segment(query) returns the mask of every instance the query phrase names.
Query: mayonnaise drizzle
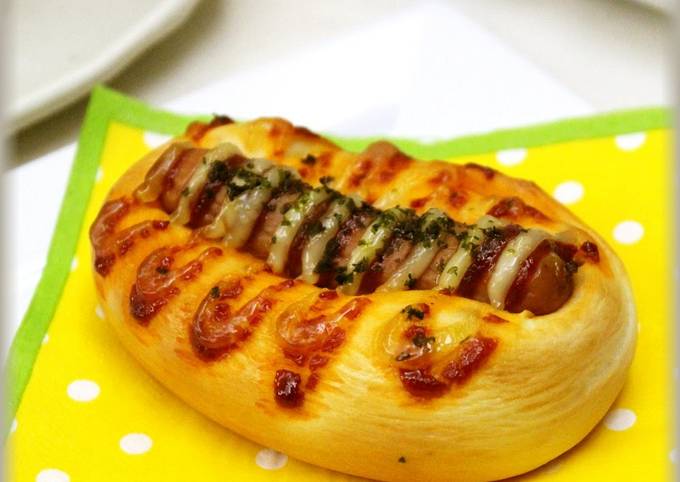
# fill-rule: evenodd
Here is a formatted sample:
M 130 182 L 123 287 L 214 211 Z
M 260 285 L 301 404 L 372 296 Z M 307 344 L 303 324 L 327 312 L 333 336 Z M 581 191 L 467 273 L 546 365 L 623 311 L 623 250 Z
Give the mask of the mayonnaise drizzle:
M 226 233 L 224 237 L 224 241 L 227 246 L 239 248 L 248 240 L 256 222 L 262 210 L 271 197 L 273 189 L 277 186 L 280 178 L 280 173 L 273 169 L 264 176 L 269 182 L 270 186 L 258 186 L 253 189 L 246 191 L 230 202 L 224 204 L 229 206 L 222 218 Z
M 468 231 L 465 239 L 460 242 L 457 250 L 449 260 L 442 272 L 438 281 L 438 288 L 454 290 L 458 287 L 465 273 L 473 261 L 472 252 L 472 248 L 481 244 L 485 239 L 484 229 L 502 226 L 503 224 L 500 220 L 492 216 L 486 215 L 478 220 L 477 224 Z
M 157 169 L 150 175 L 145 180 L 135 191 L 135 196 L 142 202 L 152 202 L 158 199 L 163 190 L 163 181 L 169 170 L 176 160 L 181 156 L 183 152 L 191 147 L 190 142 L 174 142 L 160 155 L 161 162 Z
M 274 234 L 267 262 L 271 268 L 273 273 L 278 274 L 282 273 L 285 267 L 292 242 L 305 219 L 316 206 L 329 198 L 331 191 L 324 187 L 308 191 L 303 193 L 285 213 L 280 224 Z
M 239 232 L 233 234 L 232 246 L 240 247 L 248 238 L 242 239 L 244 235 L 250 233 L 262 208 L 271 196 L 271 189 L 267 186 L 259 186 L 245 192 L 233 199 L 226 196 L 219 213 L 212 222 L 201 230 L 202 235 L 211 239 L 223 238 L 230 235 L 229 229 L 237 229 Z M 264 176 L 271 188 L 277 187 L 283 175 L 284 168 L 272 168 L 273 164 L 269 161 L 262 159 L 250 160 L 242 169 Z M 237 217 L 241 217 L 245 225 L 237 224 Z M 245 204 L 246 199 L 254 203 L 253 205 Z
M 341 225 L 349 218 L 351 214 L 361 203 L 358 197 L 355 196 L 351 197 L 341 197 L 335 200 L 331 205 L 328 211 L 319 221 L 321 227 L 321 231 L 311 237 L 304 247 L 302 255 L 302 271 L 300 278 L 305 281 L 312 284 L 316 283 L 320 276 L 314 271 L 322 258 L 327 245 L 336 235 Z
M 201 162 L 194 172 L 190 180 L 184 189 L 180 197 L 178 205 L 175 211 L 171 214 L 170 218 L 171 222 L 178 224 L 185 224 L 189 222 L 191 217 L 191 207 L 200 193 L 200 189 L 207 181 L 211 167 L 205 162 Z
M 413 249 L 402 265 L 390 277 L 386 282 L 377 289 L 378 292 L 395 291 L 402 290 L 406 286 L 409 279 L 418 279 L 426 270 L 441 247 L 437 242 L 439 238 L 419 242 Z M 441 218 L 446 218 L 446 216 L 441 210 L 434 208 L 430 208 L 425 215 L 422 229 L 426 232 L 429 226 Z
M 199 195 L 202 187 L 207 183 L 209 174 L 212 167 L 212 162 L 227 159 L 232 156 L 236 155 L 240 155 L 240 151 L 235 145 L 228 143 L 222 143 L 205 154 L 201 162 L 194 171 L 181 196 L 176 210 L 170 215 L 171 222 L 178 224 L 185 224 L 189 222 L 191 217 L 191 206 Z
M 251 188 L 246 187 L 247 179 L 239 177 L 239 170 L 229 183 L 248 189 L 232 199 L 227 196 L 218 214 L 212 223 L 202 228 L 201 234 L 210 239 L 222 239 L 227 246 L 240 248 L 247 242 L 264 207 L 287 175 L 297 176 L 297 172 L 288 167 L 279 167 L 264 159 L 250 159 L 241 168 L 263 177 L 263 181 Z M 385 247 L 397 225 L 406 219 L 407 211 L 397 207 L 383 212 L 369 225 L 355 249 L 351 252 L 346 273 L 348 282 L 339 288 L 346 294 L 353 295 L 359 291 L 365 271 Z M 507 294 L 523 263 L 539 244 L 552 236 L 541 229 L 531 229 L 521 233 L 507 243 L 490 273 L 487 289 L 490 304 L 498 309 L 504 309 Z M 325 214 L 318 221 L 320 228 L 303 246 L 300 278 L 311 284 L 318 282 L 319 276 L 315 271 L 329 242 L 336 236 L 341 226 L 362 203 L 357 196 L 342 196 L 333 200 Z M 334 191 L 321 187 L 303 192 L 284 215 L 274 234 L 267 262 L 274 273 L 281 274 L 284 270 L 293 240 L 309 215 L 319 204 L 327 201 Z M 469 229 L 444 267 L 437 282 L 437 288 L 456 290 L 472 263 L 474 247 L 484 242 L 486 229 L 504 226 L 504 222 L 487 214 Z M 174 223 L 185 224 L 190 221 L 192 206 L 208 181 L 213 161 L 227 160 L 242 153 L 234 144 L 224 143 L 206 152 L 201 162 L 193 172 L 170 219 Z M 387 292 L 404 289 L 410 279 L 419 279 L 425 272 L 440 249 L 441 233 L 426 241 L 420 240 L 413 248 L 403 263 L 377 291 Z M 151 202 L 159 198 L 163 188 L 163 180 L 173 165 L 186 149 L 193 148 L 189 142 L 177 142 L 169 145 L 161 155 L 159 167 L 135 190 L 135 195 L 141 202 Z M 421 228 L 425 233 L 431 224 L 448 217 L 441 210 L 434 208 L 425 213 Z
M 391 208 L 380 215 L 369 225 L 355 249 L 351 253 L 349 261 L 347 265 L 348 273 L 351 277 L 350 281 L 342 286 L 341 290 L 346 294 L 351 295 L 356 294 L 359 289 L 366 269 L 384 247 L 386 243 L 391 236 L 396 225 L 406 217 L 406 212 L 400 208 Z M 362 270 L 357 270 L 358 266 L 362 266 Z
M 548 233 L 537 229 L 530 229 L 529 231 L 521 233 L 507 244 L 500 256 L 493 270 L 488 284 L 487 291 L 490 302 L 496 309 L 503 309 L 505 305 L 505 299 L 512 283 L 516 277 L 522 264 L 541 242 L 549 237 Z

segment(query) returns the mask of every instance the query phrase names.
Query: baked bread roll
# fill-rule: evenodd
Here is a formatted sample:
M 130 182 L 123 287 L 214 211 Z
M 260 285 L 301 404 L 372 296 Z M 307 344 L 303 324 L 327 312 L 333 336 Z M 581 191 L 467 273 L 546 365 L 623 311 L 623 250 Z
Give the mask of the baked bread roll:
M 387 481 L 466 481 L 493 480 L 520 474 L 540 466 L 577 444 L 603 417 L 623 385 L 635 346 L 636 321 L 630 286 L 623 265 L 603 239 L 533 183 L 508 177 L 487 167 L 413 160 L 386 142 L 375 143 L 359 154 L 347 152 L 321 137 L 281 119 L 267 118 L 241 123 L 219 116 L 210 123 L 193 123 L 184 134 L 140 159 L 114 186 L 90 230 L 97 290 L 107 318 L 122 342 L 143 367 L 188 404 L 224 426 L 256 442 L 313 464 L 349 474 Z

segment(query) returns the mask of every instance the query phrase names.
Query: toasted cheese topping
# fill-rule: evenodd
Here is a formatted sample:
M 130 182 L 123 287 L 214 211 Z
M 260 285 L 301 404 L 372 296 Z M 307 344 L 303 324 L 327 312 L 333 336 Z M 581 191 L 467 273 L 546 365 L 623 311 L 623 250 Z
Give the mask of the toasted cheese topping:
M 160 163 L 152 170 L 143 183 L 139 186 L 135 192 L 136 198 L 143 202 L 152 202 L 158 199 L 163 189 L 163 181 L 168 172 L 179 156 L 187 149 L 191 148 L 191 144 L 187 142 L 175 142 L 170 145 L 163 153 L 159 159 Z
M 447 263 L 438 281 L 438 288 L 443 289 L 455 290 L 460 283 L 465 273 L 473 261 L 472 251 L 483 242 L 485 236 L 484 230 L 489 228 L 498 227 L 503 225 L 502 221 L 492 216 L 486 215 L 479 219 L 476 225 L 471 229 L 465 233 L 464 237 L 461 241 L 457 250 Z
M 261 159 L 252 159 L 246 164 L 246 168 L 254 173 L 262 175 L 269 171 L 273 167 L 273 163 L 270 161 L 265 159 Z
M 272 163 L 266 160 L 256 159 L 248 162 L 243 168 L 243 172 L 251 172 L 258 175 L 264 175 L 261 183 L 234 198 L 226 197 L 218 215 L 214 219 L 212 223 L 202 228 L 202 234 L 211 239 L 224 238 L 228 245 L 239 248 L 247 239 L 264 205 L 271 197 L 272 189 L 277 187 L 287 169 L 281 168 L 272 168 Z M 236 186 L 246 186 L 249 181 L 237 173 L 231 181 Z
M 541 243 L 552 235 L 536 229 L 528 231 L 489 215 L 481 217 L 475 225 L 464 225 L 456 222 L 441 210 L 433 208 L 418 217 L 413 210 L 397 207 L 381 211 L 364 204 L 359 198 L 344 196 L 330 188 L 323 176 L 319 180 L 323 186 L 315 188 L 301 180 L 297 172 L 289 167 L 275 166 L 267 159 L 246 159 L 233 144 L 225 143 L 212 150 L 194 149 L 182 155 L 184 143 L 172 145 L 160 156 L 135 194 L 141 201 L 163 198 L 162 208 L 171 213 L 171 222 L 184 225 L 189 224 L 206 238 L 220 240 L 227 246 L 247 250 L 260 259 L 264 259 L 273 273 L 297 277 L 309 283 L 340 290 L 349 295 L 376 290 L 386 292 L 413 288 L 440 289 L 489 303 L 499 309 L 505 309 L 505 298 L 512 312 L 510 299 L 523 265 Z M 579 263 L 572 260 L 577 247 L 556 241 L 548 247 L 561 260 L 544 279 L 556 286 L 571 289 L 571 275 Z M 556 310 L 567 299 L 563 297 L 533 311 L 543 312 Z M 165 186 L 173 202 L 166 202 Z M 588 245 L 587 252 L 597 255 L 597 251 Z M 221 206 L 215 203 L 216 196 L 224 200 Z
M 191 217 L 191 207 L 194 203 L 199 195 L 202 187 L 207 181 L 210 170 L 210 165 L 204 160 L 197 167 L 184 190 L 180 198 L 179 203 L 176 209 L 171 215 L 171 222 L 178 224 L 184 224 L 188 223 Z
M 273 240 L 267 262 L 274 273 L 279 274 L 283 272 L 293 240 L 308 214 L 319 204 L 326 201 L 333 192 L 325 187 L 314 189 L 303 193 L 285 213 L 280 224 L 274 234 Z
M 228 142 L 224 142 L 211 149 L 205 154 L 204 159 L 207 164 L 209 164 L 215 161 L 225 160 L 233 156 L 238 155 L 242 155 L 242 153 L 238 147 L 234 144 Z
M 406 211 L 397 207 L 388 210 L 379 215 L 377 219 L 371 223 L 359 242 L 358 246 L 352 251 L 349 261 L 347 265 L 348 271 L 348 283 L 343 285 L 342 290 L 345 294 L 356 294 L 361 284 L 365 270 L 382 250 L 389 239 L 398 223 L 406 218 Z
M 503 309 L 505 305 L 505 299 L 513 281 L 515 279 L 522 264 L 541 242 L 549 237 L 548 233 L 537 229 L 531 229 L 526 232 L 520 234 L 509 242 L 500 256 L 492 272 L 487 289 L 489 299 L 491 304 L 498 309 Z
M 327 213 L 319 220 L 320 232 L 312 236 L 307 243 L 303 251 L 302 258 L 302 273 L 300 278 L 307 282 L 312 284 L 316 283 L 319 277 L 315 270 L 322 258 L 327 245 L 336 235 L 341 225 L 349 218 L 351 214 L 360 204 L 360 199 L 353 197 L 342 197 L 335 200 L 331 205 Z
M 435 237 L 427 237 L 418 243 L 400 268 L 395 271 L 392 275 L 377 291 L 394 291 L 403 290 L 410 279 L 418 279 L 426 270 L 441 247 L 438 242 L 441 233 L 436 233 Z M 439 209 L 434 208 L 429 210 L 424 216 L 422 231 L 426 234 L 431 226 L 436 222 L 448 219 L 445 214 Z
M 241 154 L 239 149 L 234 145 L 230 143 L 223 143 L 206 153 L 201 162 L 197 167 L 192 175 L 183 192 L 176 209 L 171 215 L 171 222 L 178 224 L 184 224 L 188 223 L 191 217 L 191 207 L 195 202 L 199 195 L 202 187 L 207 183 L 209 174 L 211 170 L 213 162 L 227 159 L 232 156 Z
M 224 239 L 225 244 L 231 247 L 239 248 L 248 240 L 256 221 L 265 205 L 271 197 L 272 191 L 271 187 L 259 186 L 242 194 L 232 201 L 227 203 L 228 206 L 223 215 L 222 220 L 223 224 L 227 229 Z

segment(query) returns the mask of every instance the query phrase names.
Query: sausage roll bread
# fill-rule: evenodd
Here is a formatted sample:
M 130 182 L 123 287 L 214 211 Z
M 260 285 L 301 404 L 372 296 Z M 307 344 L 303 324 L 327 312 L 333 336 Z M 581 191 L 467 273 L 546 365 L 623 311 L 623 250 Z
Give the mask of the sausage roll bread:
M 245 437 L 309 463 L 355 475 L 387 481 L 467 481 L 505 478 L 538 467 L 575 445 L 599 422 L 621 389 L 635 348 L 636 322 L 630 287 L 622 264 L 602 238 L 531 182 L 511 178 L 484 166 L 415 161 L 387 142 L 377 142 L 359 154 L 346 152 L 324 138 L 281 119 L 265 118 L 241 124 L 220 116 L 207 123 L 193 123 L 184 134 L 140 159 L 115 185 L 90 230 L 97 290 L 106 315 L 125 346 L 154 377 L 200 412 Z

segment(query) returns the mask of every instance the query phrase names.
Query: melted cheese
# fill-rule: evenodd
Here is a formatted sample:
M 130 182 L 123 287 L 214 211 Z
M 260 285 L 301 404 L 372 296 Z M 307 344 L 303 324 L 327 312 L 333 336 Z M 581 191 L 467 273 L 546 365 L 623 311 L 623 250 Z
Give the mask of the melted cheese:
M 318 280 L 319 276 L 315 271 L 318 264 L 322 259 L 326 246 L 336 235 L 340 227 L 350 216 L 353 211 L 360 203 L 359 198 L 345 197 L 341 197 L 333 202 L 328 212 L 320 219 L 321 231 L 310 238 L 305 247 L 302 254 L 302 272 L 300 278 L 305 281 L 311 284 L 315 284 Z
M 206 237 L 212 239 L 223 238 L 229 246 L 240 247 L 247 241 L 263 208 L 272 195 L 272 191 L 279 185 L 285 173 L 289 169 L 283 168 L 271 168 L 272 164 L 268 161 L 261 162 L 251 161 L 246 168 L 258 174 L 263 174 L 270 186 L 258 186 L 245 192 L 233 199 L 225 198 L 219 213 L 211 223 L 202 229 L 201 234 Z
M 356 294 L 361 284 L 364 274 L 363 270 L 357 271 L 357 266 L 362 265 L 364 270 L 370 265 L 377 255 L 384 247 L 387 241 L 390 237 L 396 224 L 405 217 L 404 211 L 399 208 L 393 208 L 386 211 L 375 220 L 366 230 L 357 246 L 352 252 L 347 266 L 351 279 L 347 284 L 343 285 L 341 289 L 345 294 L 352 295 Z
M 272 189 L 267 187 L 260 186 L 245 192 L 229 203 L 222 219 L 226 232 L 224 239 L 225 244 L 231 247 L 240 248 L 249 238 L 255 224 L 262 210 L 271 197 L 272 193 Z
M 224 160 L 235 155 L 239 155 L 240 151 L 235 145 L 228 143 L 223 143 L 208 151 L 204 156 L 200 164 L 194 171 L 189 181 L 185 187 L 185 192 L 181 196 L 177 208 L 171 215 L 171 222 L 179 224 L 186 224 L 191 219 L 191 207 L 200 193 L 203 186 L 207 183 L 209 174 L 211 169 L 211 162 Z
M 257 174 L 262 175 L 267 172 L 273 167 L 273 163 L 269 160 L 257 158 L 258 159 L 250 159 L 244 167 L 248 170 Z
M 438 283 L 438 288 L 454 290 L 458 287 L 465 273 L 473 261 L 471 252 L 473 247 L 482 243 L 485 237 L 484 230 L 489 228 L 496 227 L 503 225 L 502 221 L 492 216 L 486 215 L 479 219 L 476 225 L 468 231 L 466 239 L 461 242 L 457 250 L 449 260 L 439 278 Z
M 490 302 L 496 309 L 503 309 L 506 297 L 512 283 L 516 277 L 521 265 L 543 240 L 550 236 L 545 232 L 537 229 L 530 229 L 529 231 L 521 233 L 509 242 L 501 254 L 493 270 L 487 288 Z
M 330 191 L 325 188 L 319 188 L 303 193 L 285 213 L 280 224 L 274 233 L 273 240 L 268 257 L 267 263 L 275 274 L 279 274 L 283 272 L 292 242 L 305 219 L 317 205 L 327 200 L 330 195 Z
M 233 203 L 234 202 L 227 197 L 226 196 L 224 202 L 222 205 L 219 213 L 210 224 L 201 228 L 201 235 L 209 239 L 214 239 L 223 238 L 226 234 L 226 219 Z
M 184 151 L 192 147 L 190 143 L 186 142 L 179 142 L 171 144 L 161 155 L 161 162 L 157 169 L 152 174 L 146 178 L 142 184 L 136 189 L 135 194 L 136 198 L 142 202 L 152 202 L 158 199 L 163 190 L 163 181 L 169 170 L 174 163 Z
M 384 284 L 379 287 L 377 291 L 396 291 L 404 289 L 410 279 L 418 279 L 426 270 L 439 250 L 438 239 L 432 239 L 427 242 L 420 241 L 414 248 L 402 266 L 396 270 Z M 426 212 L 422 229 L 425 231 L 431 224 L 441 218 L 447 217 L 441 210 L 433 208 Z
M 235 145 L 231 143 L 227 142 L 223 142 L 211 149 L 205 154 L 204 159 L 206 163 L 210 163 L 216 161 L 222 161 L 226 160 L 235 155 L 242 155 L 240 149 Z
M 204 159 L 195 170 L 193 174 L 180 197 L 176 210 L 172 213 L 170 218 L 171 222 L 182 225 L 188 223 L 191 217 L 191 205 L 194 204 L 200 193 L 202 187 L 207 181 L 211 167 Z

